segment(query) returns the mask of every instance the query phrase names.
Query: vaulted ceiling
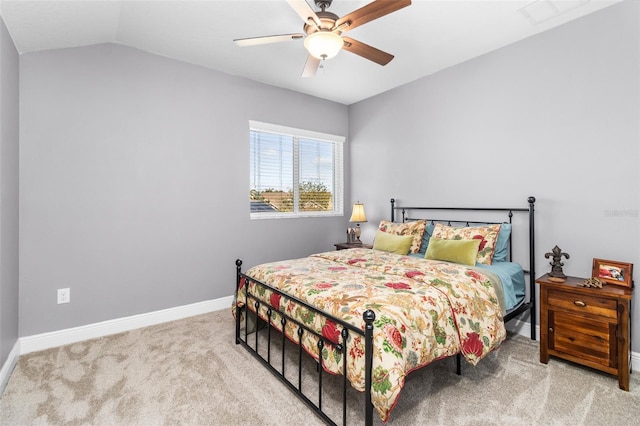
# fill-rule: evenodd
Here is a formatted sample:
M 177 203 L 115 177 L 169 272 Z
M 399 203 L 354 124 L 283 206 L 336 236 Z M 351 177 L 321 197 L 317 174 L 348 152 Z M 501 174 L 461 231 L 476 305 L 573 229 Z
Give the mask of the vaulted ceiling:
M 117 43 L 160 55 L 338 102 L 348 105 L 534 35 L 614 4 L 622 0 L 413 0 L 411 5 L 348 31 L 348 36 L 394 55 L 394 59 L 386 66 L 381 66 L 343 49 L 336 57 L 323 62 L 315 77 L 300 78 L 307 56 L 302 39 L 248 47 L 239 47 L 233 43 L 233 39 L 266 35 L 301 33 L 304 22 L 285 0 L 233 1 L 140 1 L 136 0 L 74 1 L 1 0 L 0 12 L 19 52 L 24 53 L 105 43 Z M 341 17 L 371 2 L 370 1 L 335 0 L 328 10 Z M 308 4 L 318 11 L 312 0 Z

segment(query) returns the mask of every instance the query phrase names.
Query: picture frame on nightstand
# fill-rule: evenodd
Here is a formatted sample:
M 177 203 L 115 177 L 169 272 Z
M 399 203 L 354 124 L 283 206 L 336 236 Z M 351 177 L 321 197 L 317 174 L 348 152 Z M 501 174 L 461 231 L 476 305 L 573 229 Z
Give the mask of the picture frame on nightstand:
M 592 277 L 600 280 L 608 284 L 616 285 L 631 288 L 633 287 L 633 264 L 629 263 L 593 258 Z

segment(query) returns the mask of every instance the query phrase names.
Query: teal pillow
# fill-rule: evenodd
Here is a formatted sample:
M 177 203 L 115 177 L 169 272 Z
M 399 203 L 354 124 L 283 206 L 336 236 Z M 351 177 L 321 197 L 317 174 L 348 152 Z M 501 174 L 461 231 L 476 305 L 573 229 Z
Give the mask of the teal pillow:
M 508 245 L 512 227 L 511 223 L 502 223 L 498 235 L 496 242 L 494 254 L 492 262 L 504 262 L 507 260 L 508 252 Z
M 407 255 L 413 241 L 413 235 L 397 235 L 378 230 L 374 240 L 373 249 L 394 253 L 402 255 Z
M 425 257 L 427 259 L 446 261 L 472 266 L 476 265 L 476 259 L 481 241 L 479 239 L 465 240 L 450 240 L 435 238 L 430 238 L 429 245 Z
M 423 236 L 422 244 L 419 252 L 421 255 L 421 257 L 424 257 L 426 253 L 428 247 L 429 241 L 433 232 L 435 225 L 433 222 L 429 222 L 426 227 L 425 232 Z

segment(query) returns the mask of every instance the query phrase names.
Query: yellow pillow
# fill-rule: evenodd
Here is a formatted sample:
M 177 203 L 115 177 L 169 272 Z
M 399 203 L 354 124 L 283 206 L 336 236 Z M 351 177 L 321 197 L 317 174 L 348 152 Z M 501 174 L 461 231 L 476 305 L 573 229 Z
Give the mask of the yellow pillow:
M 397 235 L 388 233 L 378 230 L 374 240 L 373 249 L 394 253 L 402 255 L 407 255 L 411 246 L 414 237 L 411 235 Z
M 467 240 L 448 240 L 431 237 L 425 256 L 428 259 L 447 261 L 466 265 L 475 266 L 478 252 L 481 241 L 477 239 Z

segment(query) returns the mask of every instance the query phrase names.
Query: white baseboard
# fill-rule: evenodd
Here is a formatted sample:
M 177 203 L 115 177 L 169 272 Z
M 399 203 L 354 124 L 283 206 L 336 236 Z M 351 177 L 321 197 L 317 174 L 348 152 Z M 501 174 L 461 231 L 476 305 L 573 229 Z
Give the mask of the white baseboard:
M 514 332 L 520 335 L 527 337 L 531 337 L 530 323 L 522 321 L 518 319 L 514 319 L 506 324 L 506 327 L 509 332 Z M 539 324 L 536 327 L 536 340 L 539 341 L 540 335 L 539 328 Z
M 5 361 L 0 370 L 0 396 L 3 393 L 9 380 L 10 376 L 14 369 L 19 357 L 20 353 L 20 341 L 18 340 L 14 345 L 8 356 L 7 360 Z
M 20 355 L 32 352 L 114 334 L 162 323 L 223 309 L 231 309 L 233 301 L 233 295 L 221 298 L 137 315 L 66 329 L 19 338 Z

